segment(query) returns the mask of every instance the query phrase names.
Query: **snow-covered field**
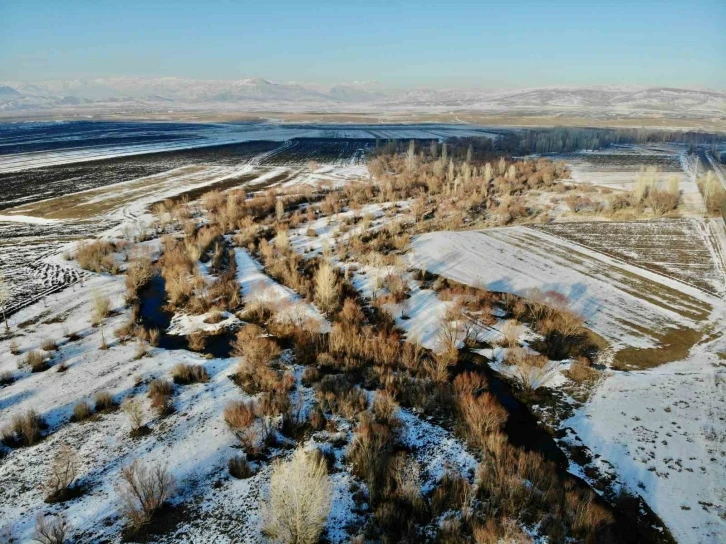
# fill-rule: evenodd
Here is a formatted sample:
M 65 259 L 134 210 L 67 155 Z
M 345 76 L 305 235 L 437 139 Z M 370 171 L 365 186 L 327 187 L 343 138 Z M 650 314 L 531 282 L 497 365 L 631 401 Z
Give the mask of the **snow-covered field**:
M 726 372 L 722 357 L 726 350 L 723 337 L 719 336 L 717 340 L 695 348 L 687 359 L 642 372 L 616 372 L 606 377 L 583 408 L 562 425 L 575 432 L 567 440 L 576 445 L 585 444 L 599 459 L 595 462 L 601 470 L 614 475 L 632 492 L 640 494 L 666 524 L 680 543 L 722 542 L 726 533 Z
M 584 316 L 589 327 L 616 346 L 652 347 L 657 344 L 658 338 L 666 329 L 697 328 L 716 308 L 721 309 L 723 303 L 719 298 L 675 280 L 623 262 L 584 247 L 527 227 L 493 228 L 483 231 L 437 232 L 423 235 L 413 240 L 410 258 L 411 266 L 448 277 L 464 284 L 485 287 L 492 291 L 526 294 L 532 290 L 555 291 L 569 298 L 574 309 Z

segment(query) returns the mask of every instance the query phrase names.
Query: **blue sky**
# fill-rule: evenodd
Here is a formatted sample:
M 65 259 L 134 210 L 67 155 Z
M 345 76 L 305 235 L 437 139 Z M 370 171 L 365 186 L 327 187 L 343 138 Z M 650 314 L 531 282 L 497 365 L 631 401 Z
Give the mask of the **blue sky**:
M 277 81 L 328 83 L 376 80 L 386 87 L 487 88 L 563 85 L 641 84 L 645 85 L 700 86 L 726 90 L 726 5 L 725 1 L 542 2 L 514 1 L 491 2 L 363 1 L 239 1 L 159 2 L 149 1 L 0 0 L 0 81 L 23 81 L 110 76 L 174 76 L 213 79 L 234 79 L 257 76 Z

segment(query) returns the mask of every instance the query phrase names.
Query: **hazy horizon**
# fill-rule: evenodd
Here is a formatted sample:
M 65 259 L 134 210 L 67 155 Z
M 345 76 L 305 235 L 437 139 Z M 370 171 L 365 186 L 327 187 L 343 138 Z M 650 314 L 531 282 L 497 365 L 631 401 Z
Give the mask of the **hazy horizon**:
M 176 77 L 180 79 L 232 81 L 256 77 L 275 82 L 327 87 L 365 81 L 386 89 L 514 89 L 538 87 L 653 86 L 704 89 L 725 89 L 726 7 L 721 3 L 704 0 L 680 6 L 646 1 L 635 5 L 619 2 L 597 5 L 563 2 L 545 6 L 534 2 L 513 2 L 506 6 L 464 5 L 450 6 L 402 2 L 395 5 L 373 1 L 363 5 L 327 5 L 323 2 L 265 5 L 212 1 L 200 6 L 192 2 L 154 3 L 133 1 L 118 5 L 72 1 L 57 6 L 32 0 L 0 7 L 0 80 L 24 83 L 117 77 L 128 78 Z

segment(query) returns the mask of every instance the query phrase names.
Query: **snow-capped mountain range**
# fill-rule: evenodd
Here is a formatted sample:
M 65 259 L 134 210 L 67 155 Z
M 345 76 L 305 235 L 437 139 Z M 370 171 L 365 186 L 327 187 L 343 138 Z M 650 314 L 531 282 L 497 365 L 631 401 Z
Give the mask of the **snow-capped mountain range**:
M 726 112 L 726 92 L 708 90 L 659 87 L 556 87 L 510 90 L 438 90 L 432 89 L 390 90 L 376 84 L 360 83 L 335 85 L 327 88 L 294 83 L 274 83 L 261 78 L 234 80 L 201 80 L 169 77 L 151 78 L 116 77 L 81 80 L 70 80 L 29 83 L 11 82 L 0 83 L 0 111 L 8 112 L 87 108 L 117 110 L 135 110 L 167 108 L 196 110 L 206 108 L 217 110 L 265 110 L 310 111 L 314 110 L 337 111 L 369 110 L 402 111 L 415 110 L 448 111 L 455 110 L 501 112 L 508 111 L 536 111 L 555 113 L 574 111 L 630 114 L 637 112 L 701 116 L 723 116 Z

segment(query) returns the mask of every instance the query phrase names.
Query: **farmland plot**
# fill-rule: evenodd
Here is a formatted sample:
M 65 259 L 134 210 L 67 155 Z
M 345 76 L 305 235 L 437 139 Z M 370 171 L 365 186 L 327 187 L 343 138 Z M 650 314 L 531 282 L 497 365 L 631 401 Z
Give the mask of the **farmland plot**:
M 723 252 L 724 232 L 723 223 L 719 220 L 708 220 L 692 218 L 635 222 L 604 222 L 554 223 L 547 225 L 538 225 L 534 228 L 583 245 L 587 247 L 692 285 L 721 297 L 726 291 Z
M 688 334 L 692 345 L 697 339 L 699 330 L 715 308 L 721 305 L 720 299 L 683 283 L 632 265 L 534 229 L 522 227 L 463 232 L 437 232 L 420 236 L 412 242 L 411 265 L 474 286 L 482 285 L 490 290 L 524 294 L 533 289 L 559 292 L 570 299 L 574 308 L 586 318 L 588 326 L 611 343 L 616 350 L 637 349 L 631 364 L 645 363 L 646 355 L 653 355 L 648 349 L 668 348 L 670 342 L 675 342 L 673 335 Z

